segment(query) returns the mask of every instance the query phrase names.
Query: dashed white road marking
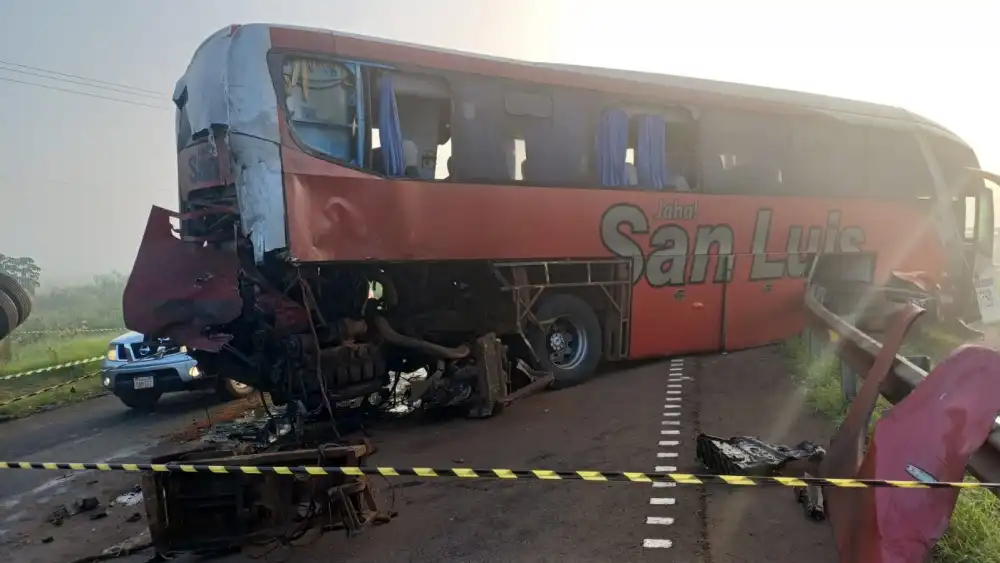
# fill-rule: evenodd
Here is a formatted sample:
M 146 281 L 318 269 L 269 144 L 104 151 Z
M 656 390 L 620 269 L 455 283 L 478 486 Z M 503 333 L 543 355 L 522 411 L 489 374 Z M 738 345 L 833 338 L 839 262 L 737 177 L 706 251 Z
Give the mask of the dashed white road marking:
M 661 425 L 666 426 L 680 426 L 680 422 L 683 382 L 692 380 L 683 374 L 684 362 L 682 358 L 671 359 L 667 376 L 667 387 L 665 391 L 665 401 L 663 407 Z M 680 446 L 680 429 L 664 429 L 659 433 L 672 439 L 660 439 L 657 445 L 661 448 L 674 448 Z M 662 538 L 648 538 L 643 540 L 643 547 L 651 549 L 661 549 L 673 547 L 673 540 Z M 647 516 L 646 525 L 669 526 L 674 524 L 675 518 L 667 516 Z M 658 506 L 676 506 L 676 499 L 672 497 L 661 497 L 655 496 L 650 498 L 649 505 Z M 672 460 L 679 458 L 679 454 L 675 451 L 658 451 L 656 455 L 657 459 Z M 677 486 L 676 482 L 656 481 L 651 484 L 653 489 L 669 489 Z M 677 472 L 677 466 L 658 465 L 653 468 L 656 473 L 672 473 Z
M 672 525 L 674 522 L 674 518 L 666 517 L 647 517 L 646 523 L 652 525 Z

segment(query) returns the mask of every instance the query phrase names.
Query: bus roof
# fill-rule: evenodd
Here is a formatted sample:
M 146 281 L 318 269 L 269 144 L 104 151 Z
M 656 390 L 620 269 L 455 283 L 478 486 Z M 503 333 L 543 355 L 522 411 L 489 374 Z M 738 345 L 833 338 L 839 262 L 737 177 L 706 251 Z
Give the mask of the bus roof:
M 411 67 L 420 67 L 492 76 L 528 82 L 584 88 L 621 94 L 676 97 L 680 103 L 694 103 L 711 99 L 724 103 L 736 103 L 820 112 L 838 117 L 862 121 L 869 125 L 891 126 L 892 121 L 921 125 L 923 129 L 965 144 L 957 135 L 939 124 L 902 108 L 874 103 L 790 90 L 674 75 L 576 65 L 524 61 L 324 29 L 274 24 L 257 23 L 229 26 L 229 32 L 238 35 L 241 29 L 266 28 L 271 38 L 272 47 L 328 53 L 351 58 Z

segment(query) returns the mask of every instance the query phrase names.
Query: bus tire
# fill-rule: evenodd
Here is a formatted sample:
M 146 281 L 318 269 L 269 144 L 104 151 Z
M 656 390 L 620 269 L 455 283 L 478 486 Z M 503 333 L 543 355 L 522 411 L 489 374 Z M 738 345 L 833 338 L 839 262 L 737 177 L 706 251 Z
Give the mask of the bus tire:
M 22 324 L 27 321 L 32 311 L 32 303 L 31 298 L 27 291 L 12 277 L 4 273 L 0 273 L 0 292 L 6 293 L 14 303 L 17 309 L 19 319 L 18 325 Z
M 0 291 L 0 339 L 6 338 L 19 324 L 19 319 L 18 310 L 16 304 L 12 298 L 2 291 Z
M 553 321 L 542 328 L 533 326 L 529 333 L 529 340 L 540 362 L 542 369 L 553 374 L 555 379 L 550 387 L 557 389 L 569 387 L 583 382 L 595 372 L 602 356 L 603 337 L 600 323 L 594 310 L 586 301 L 572 294 L 552 293 L 540 298 L 535 314 L 540 322 Z

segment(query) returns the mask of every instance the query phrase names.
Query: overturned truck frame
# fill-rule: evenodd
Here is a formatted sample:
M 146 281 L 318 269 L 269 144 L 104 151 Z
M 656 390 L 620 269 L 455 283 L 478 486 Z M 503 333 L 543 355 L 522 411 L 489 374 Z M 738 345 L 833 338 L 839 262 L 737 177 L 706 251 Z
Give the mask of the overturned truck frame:
M 250 472 L 231 474 L 172 472 L 154 472 L 143 475 L 142 486 L 153 547 L 161 554 L 226 550 L 259 543 L 292 541 L 319 527 L 321 531 L 344 530 L 350 535 L 359 534 L 369 526 L 388 522 L 392 515 L 384 507 L 380 507 L 367 477 L 342 474 L 312 475 L 254 474 Z M 279 466 L 330 465 L 356 467 L 365 465 L 367 458 L 376 450 L 368 441 L 343 446 L 327 445 L 311 450 L 281 451 L 235 456 L 233 451 L 205 448 L 159 457 L 152 462 L 238 466 Z

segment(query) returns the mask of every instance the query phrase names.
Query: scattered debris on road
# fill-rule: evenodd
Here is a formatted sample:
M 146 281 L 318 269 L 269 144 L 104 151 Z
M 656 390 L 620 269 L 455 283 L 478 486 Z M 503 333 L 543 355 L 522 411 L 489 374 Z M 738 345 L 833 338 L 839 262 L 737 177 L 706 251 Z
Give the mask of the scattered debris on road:
M 728 475 L 773 475 L 778 473 L 790 462 L 802 460 L 811 461 L 821 461 L 825 455 L 824 449 L 806 440 L 792 447 L 766 443 L 754 437 L 735 437 L 727 439 L 702 434 L 697 437 L 696 447 L 698 459 L 704 466 L 715 474 Z
M 127 506 L 135 506 L 143 501 L 143 497 L 140 485 L 136 485 L 135 490 L 124 493 L 115 498 L 112 505 Z

